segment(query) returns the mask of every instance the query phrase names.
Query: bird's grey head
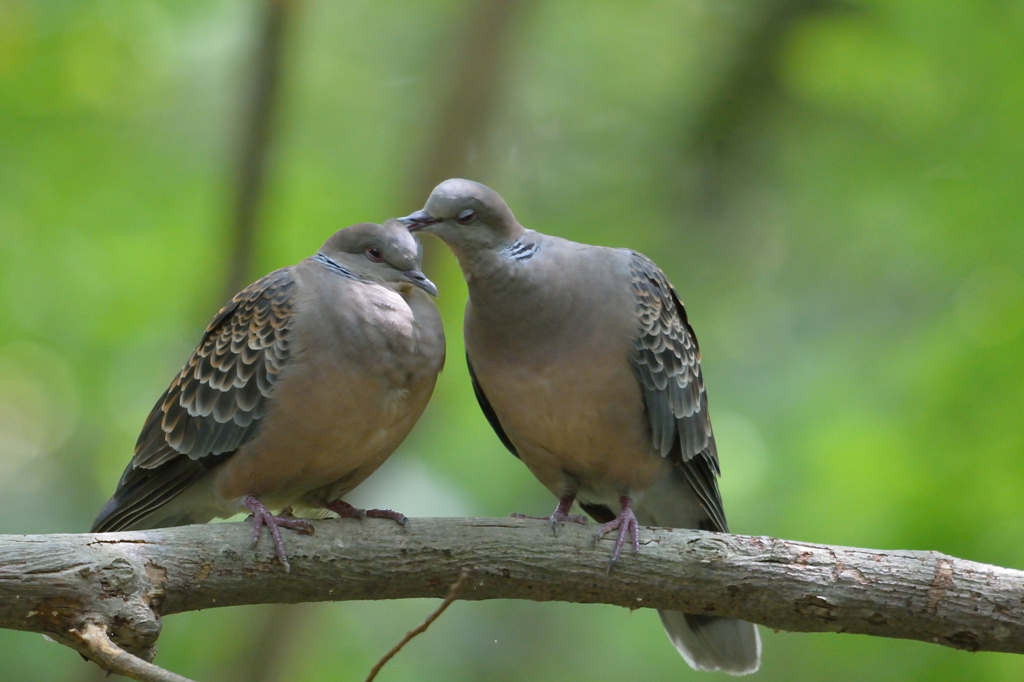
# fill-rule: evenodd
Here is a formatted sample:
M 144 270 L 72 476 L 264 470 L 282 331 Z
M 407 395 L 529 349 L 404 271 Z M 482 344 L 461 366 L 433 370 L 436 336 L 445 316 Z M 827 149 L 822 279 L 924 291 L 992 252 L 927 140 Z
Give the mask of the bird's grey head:
M 422 210 L 400 219 L 411 231 L 421 231 L 433 234 L 445 241 L 453 250 L 466 252 L 482 249 L 499 249 L 516 239 L 524 232 L 500 194 L 484 185 L 466 179 L 449 179 L 437 186 L 432 192 Z
M 435 297 L 439 294 L 436 287 L 420 270 L 422 259 L 422 247 L 401 221 L 394 219 L 383 224 L 359 223 L 340 230 L 325 242 L 318 252 L 359 278 L 376 281 L 398 290 L 411 286 L 415 286 Z

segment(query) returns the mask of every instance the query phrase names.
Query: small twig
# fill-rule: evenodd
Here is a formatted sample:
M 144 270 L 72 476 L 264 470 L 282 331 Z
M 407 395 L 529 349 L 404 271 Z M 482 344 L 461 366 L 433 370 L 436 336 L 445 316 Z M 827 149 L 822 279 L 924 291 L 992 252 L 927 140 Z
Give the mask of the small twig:
M 402 640 L 400 641 L 379 660 L 371 670 L 365 682 L 372 682 L 386 663 L 393 657 L 412 639 L 426 630 L 457 598 L 459 593 L 470 575 L 470 570 L 463 567 L 459 578 L 451 587 L 448 594 L 436 610 L 431 613 L 422 624 L 406 633 Z
M 72 635 L 82 646 L 76 648 L 84 655 L 107 671 L 143 682 L 194 682 L 187 678 L 159 667 L 133 655 L 114 644 L 103 627 L 94 623 L 87 623 L 82 629 L 70 631 Z

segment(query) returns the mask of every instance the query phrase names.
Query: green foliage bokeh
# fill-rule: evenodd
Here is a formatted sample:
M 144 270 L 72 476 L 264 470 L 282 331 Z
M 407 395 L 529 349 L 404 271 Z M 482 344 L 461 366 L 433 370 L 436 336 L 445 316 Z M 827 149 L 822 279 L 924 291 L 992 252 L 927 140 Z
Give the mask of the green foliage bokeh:
M 509 44 L 497 106 L 479 147 L 478 178 L 503 193 L 525 226 L 576 240 L 635 248 L 655 258 L 680 290 L 699 338 L 722 461 L 724 501 L 733 531 L 855 546 L 938 550 L 978 561 L 1024 568 L 1024 228 L 1024 4 L 988 2 L 869 0 L 795 19 L 776 38 L 761 91 L 723 145 L 702 146 L 718 121 L 707 116 L 762 5 L 737 1 L 535 3 Z M 223 299 L 241 114 L 259 11 L 243 1 L 107 0 L 68 2 L 0 1 L 0 533 L 85 532 L 127 462 L 142 421 Z M 456 88 L 446 81 L 449 58 L 463 37 L 464 2 L 310 2 L 292 28 L 252 278 L 310 255 L 336 228 L 415 211 L 426 197 L 409 198 L 443 99 Z M 653 612 L 594 606 L 518 603 L 459 603 L 384 669 L 386 680 L 699 679 L 671 649 Z M 547 514 L 555 502 L 494 437 L 474 402 L 462 358 L 461 315 L 466 288 L 451 256 L 433 248 L 428 274 L 440 286 L 450 357 L 431 406 L 407 443 L 354 497 L 418 515 Z M 998 654 L 968 654 L 921 643 L 841 635 L 776 634 L 765 629 L 762 680 L 1020 680 L 1024 658 Z M 380 655 L 431 608 L 431 602 L 308 604 L 289 616 L 261 680 L 360 681 Z M 252 606 L 167 617 L 157 662 L 199 680 L 233 680 L 274 608 Z M 0 657 L 8 680 L 99 680 L 93 665 L 33 634 L 0 631 Z

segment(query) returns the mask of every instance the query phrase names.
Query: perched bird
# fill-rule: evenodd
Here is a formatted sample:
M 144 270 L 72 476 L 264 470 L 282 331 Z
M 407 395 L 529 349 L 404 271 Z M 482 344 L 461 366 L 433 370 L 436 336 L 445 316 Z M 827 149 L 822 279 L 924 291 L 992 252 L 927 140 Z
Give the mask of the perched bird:
M 338 231 L 310 258 L 266 275 L 236 295 L 213 319 L 190 358 L 151 411 L 135 447 L 135 453 L 114 494 L 93 523 L 92 532 L 133 530 L 208 522 L 247 510 L 252 513 L 254 545 L 264 524 L 269 527 L 280 562 L 289 566 L 278 526 L 312 532 L 310 522 L 270 510 L 331 510 L 343 517 L 383 516 L 405 524 L 405 516 L 390 510 L 359 510 L 340 500 L 382 464 L 406 437 L 426 407 L 445 358 L 445 342 L 440 316 L 431 298 L 438 289 L 420 272 L 421 246 L 399 221 L 382 224 L 361 223 Z
M 650 259 L 634 251 L 579 244 L 523 228 L 498 193 L 476 182 L 454 178 L 435 187 L 423 210 L 401 219 L 409 228 L 441 237 L 457 257 L 468 285 L 464 332 L 470 375 L 478 402 L 498 437 L 560 501 L 550 520 L 553 528 L 567 520 L 585 522 L 585 517 L 568 516 L 574 500 L 601 524 L 597 537 L 618 531 L 611 568 L 628 538 L 635 553 L 639 548 L 639 524 L 728 531 L 717 482 L 720 471 L 695 336 L 680 299 L 662 271 Z M 755 625 L 733 619 L 660 611 L 669 639 L 692 668 L 742 674 L 757 670 L 760 658 L 760 641 Z

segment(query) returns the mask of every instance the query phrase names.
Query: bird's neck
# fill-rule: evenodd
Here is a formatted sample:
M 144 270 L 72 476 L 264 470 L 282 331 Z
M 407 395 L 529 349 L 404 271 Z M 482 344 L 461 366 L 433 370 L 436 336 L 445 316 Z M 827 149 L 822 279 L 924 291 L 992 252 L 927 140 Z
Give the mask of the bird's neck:
M 491 292 L 497 293 L 506 288 L 514 277 L 513 264 L 504 259 L 498 251 L 481 249 L 470 253 L 457 255 L 471 296 L 478 297 L 485 296 Z
M 458 260 L 472 297 L 479 299 L 502 294 L 515 284 L 517 272 L 526 260 L 536 252 L 538 234 L 525 230 L 517 225 L 518 229 L 499 243 L 476 248 L 453 248 L 452 250 Z

